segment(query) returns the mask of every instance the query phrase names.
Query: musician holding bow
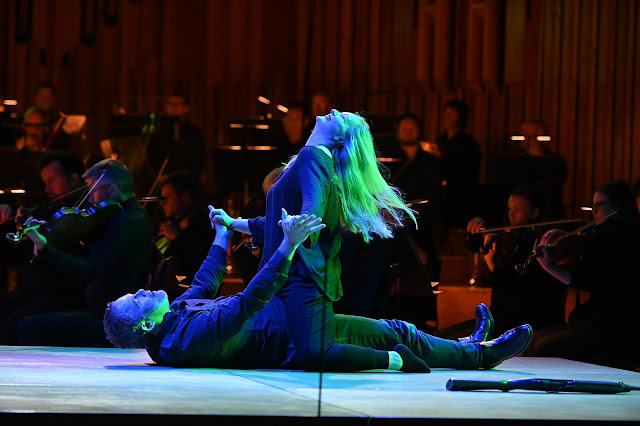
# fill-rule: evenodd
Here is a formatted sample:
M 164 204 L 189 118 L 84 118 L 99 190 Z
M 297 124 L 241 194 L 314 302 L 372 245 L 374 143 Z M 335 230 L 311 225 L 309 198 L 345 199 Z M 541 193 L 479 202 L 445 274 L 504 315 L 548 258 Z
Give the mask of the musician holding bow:
M 487 266 L 486 284 L 492 288 L 490 307 L 497 326 L 493 334 L 498 335 L 523 321 L 530 324 L 534 330 L 541 328 L 564 323 L 565 311 L 566 287 L 558 284 L 557 279 L 548 274 L 537 265 L 524 275 L 517 274 L 514 266 L 531 255 L 534 243 L 543 233 L 536 227 L 523 227 L 537 222 L 541 216 L 545 206 L 544 197 L 536 188 L 520 187 L 511 191 L 508 200 L 508 225 L 516 229 L 506 227 L 499 231 L 491 232 L 481 232 L 488 227 L 483 218 L 475 217 L 468 222 L 465 243 L 470 250 L 481 254 Z M 447 338 L 464 336 L 473 331 L 474 321 L 470 320 L 441 331 L 438 335 Z
M 67 346 L 85 345 L 94 346 L 108 345 L 102 326 L 102 318 L 107 302 L 138 288 L 146 286 L 150 267 L 152 242 L 151 231 L 151 222 L 148 214 L 132 194 L 133 178 L 125 165 L 117 160 L 105 159 L 93 165 L 82 176 L 91 191 L 87 196 L 90 203 L 95 206 L 110 201 L 121 206 L 98 232 L 97 236 L 88 237 L 79 235 L 78 239 L 91 240 L 84 253 L 72 252 L 65 248 L 55 246 L 55 232 L 70 233 L 76 231 L 75 224 L 68 229 L 53 229 L 50 234 L 46 232 L 47 223 L 31 217 L 25 222 L 26 234 L 33 242 L 37 255 L 32 267 L 41 269 L 39 280 L 25 280 L 22 288 L 17 290 L 18 302 L 4 319 L 1 327 L 4 344 Z M 48 278 L 41 279 L 48 272 Z
M 528 354 L 532 356 L 553 356 L 623 368 L 633 368 L 640 364 L 635 337 L 640 321 L 636 311 L 640 293 L 637 275 L 637 263 L 640 258 L 640 216 L 635 198 L 628 184 L 621 181 L 610 181 L 603 184 L 594 191 L 592 210 L 595 225 L 582 233 L 566 237 L 566 233 L 556 229 L 546 232 L 539 242 L 536 260 L 548 274 L 556 278 L 559 286 L 572 286 L 589 293 L 589 300 L 576 308 L 566 324 L 536 332 Z M 571 262 L 558 262 L 570 254 L 576 253 Z M 561 250 L 562 246 L 571 247 L 572 250 Z

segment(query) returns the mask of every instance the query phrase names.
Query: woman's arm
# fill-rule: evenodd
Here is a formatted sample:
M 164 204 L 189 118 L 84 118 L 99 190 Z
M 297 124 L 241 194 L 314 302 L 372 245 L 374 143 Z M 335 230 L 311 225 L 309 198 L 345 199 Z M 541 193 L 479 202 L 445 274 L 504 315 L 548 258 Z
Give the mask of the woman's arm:
M 212 206 L 209 206 L 209 217 L 213 222 L 222 224 L 229 229 L 235 231 L 243 233 L 251 236 L 251 231 L 249 227 L 249 220 L 240 217 L 236 218 L 232 218 L 222 209 L 217 209 Z

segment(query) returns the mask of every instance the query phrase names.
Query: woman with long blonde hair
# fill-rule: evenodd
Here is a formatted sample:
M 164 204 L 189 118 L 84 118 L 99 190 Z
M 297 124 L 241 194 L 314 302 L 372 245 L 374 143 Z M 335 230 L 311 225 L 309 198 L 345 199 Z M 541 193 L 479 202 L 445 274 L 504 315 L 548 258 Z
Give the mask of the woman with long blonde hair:
M 308 214 L 321 218 L 326 227 L 312 235 L 299 248 L 294 257 L 287 282 L 267 308 L 272 310 L 274 318 L 284 315 L 287 332 L 293 342 L 295 350 L 286 368 L 320 369 L 324 360 L 326 367 L 334 371 L 353 371 L 377 368 L 402 367 L 402 354 L 334 343 L 333 302 L 339 300 L 342 295 L 339 254 L 341 246 L 341 232 L 346 231 L 358 234 L 367 242 L 376 234 L 382 238 L 392 238 L 395 229 L 405 226 L 406 221 L 417 223 L 413 211 L 406 206 L 398 189 L 388 184 L 382 175 L 369 125 L 362 116 L 352 113 L 342 113 L 334 109 L 327 116 L 318 116 L 312 133 L 297 155 L 290 159 L 276 182 L 267 193 L 266 216 L 253 219 L 232 219 L 222 210 L 214 210 L 216 217 L 229 228 L 252 235 L 254 243 L 264 242 L 260 269 L 271 257 L 283 238 L 282 228 L 278 226 L 283 208 L 288 214 Z M 405 370 L 409 367 L 405 358 Z M 425 371 L 420 364 L 418 370 Z

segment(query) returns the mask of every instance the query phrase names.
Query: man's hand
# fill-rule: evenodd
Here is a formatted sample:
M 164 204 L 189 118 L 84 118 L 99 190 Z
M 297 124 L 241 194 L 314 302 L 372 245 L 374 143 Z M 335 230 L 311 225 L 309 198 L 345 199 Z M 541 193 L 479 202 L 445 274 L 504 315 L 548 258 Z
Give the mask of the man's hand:
M 179 235 L 181 231 L 179 226 L 170 220 L 169 222 L 164 222 L 160 224 L 158 234 L 167 238 L 172 241 L 176 239 Z
M 47 242 L 47 239 L 43 235 L 39 233 L 37 229 L 41 226 L 46 224 L 46 221 L 41 221 L 37 220 L 30 216 L 24 223 L 23 232 L 33 241 L 34 245 L 35 254 L 37 255 L 37 251 L 42 249 Z
M 277 223 L 283 228 L 284 236 L 283 244 L 286 245 L 294 250 L 307 239 L 309 235 L 326 227 L 326 225 L 321 222 L 321 218 L 316 218 L 315 215 L 296 215 L 290 216 L 283 207 L 282 212 L 282 219 Z
M 215 230 L 215 224 L 219 224 L 223 225 L 230 230 L 232 230 L 233 219 L 222 209 L 217 209 L 210 205 L 209 206 L 209 216 L 212 226 Z

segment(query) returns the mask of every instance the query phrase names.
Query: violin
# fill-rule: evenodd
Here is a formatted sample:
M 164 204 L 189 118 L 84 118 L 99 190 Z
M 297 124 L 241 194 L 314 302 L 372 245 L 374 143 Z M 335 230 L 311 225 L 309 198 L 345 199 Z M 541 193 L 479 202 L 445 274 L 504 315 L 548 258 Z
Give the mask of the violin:
M 482 234 L 489 233 L 494 234 L 480 247 L 480 252 L 486 255 L 492 247 L 494 242 L 499 242 L 503 251 L 508 252 L 514 251 L 520 241 L 524 238 L 530 236 L 532 231 L 536 231 L 537 227 L 577 222 L 581 219 L 567 219 L 565 220 L 560 220 L 540 222 L 522 225 L 487 228 L 483 228 L 470 232 L 470 234 Z
M 16 245 L 21 242 L 29 231 L 41 228 L 48 242 L 61 249 L 67 249 L 76 244 L 89 245 L 97 241 L 106 226 L 114 216 L 123 210 L 122 206 L 116 201 L 112 199 L 106 200 L 95 204 L 86 209 L 76 207 L 82 204 L 104 175 L 104 174 L 94 181 L 84 197 L 73 207 L 63 207 L 56 211 L 45 225 L 38 224 L 24 228 L 20 228 L 14 233 L 7 233 L 5 238 Z
M 24 218 L 22 213 L 26 211 L 28 215 L 32 216 L 36 214 L 48 215 L 53 210 L 55 205 L 62 205 L 61 201 L 65 200 L 77 192 L 85 190 L 89 186 L 83 185 L 45 201 L 39 203 L 32 207 L 25 207 L 21 206 L 17 214 L 7 219 L 5 223 L 8 223 L 17 219 Z M 20 220 L 24 222 L 24 219 Z
M 506 230 L 502 232 L 492 234 L 482 246 L 480 247 L 479 252 L 484 255 L 488 254 L 492 248 L 494 243 L 497 243 L 500 252 L 504 254 L 515 252 L 520 242 L 524 239 L 530 237 L 535 230 L 533 229 L 526 228 L 524 229 L 520 229 Z
M 588 248 L 592 241 L 598 230 L 598 226 L 606 222 L 619 213 L 618 209 L 601 218 L 593 221 L 581 227 L 558 238 L 554 243 L 542 246 L 534 247 L 533 254 L 522 263 L 516 264 L 515 269 L 521 276 L 528 272 L 528 268 L 532 261 L 543 255 L 545 251 L 550 251 L 551 260 L 555 263 L 566 259 L 572 256 L 580 255 Z

